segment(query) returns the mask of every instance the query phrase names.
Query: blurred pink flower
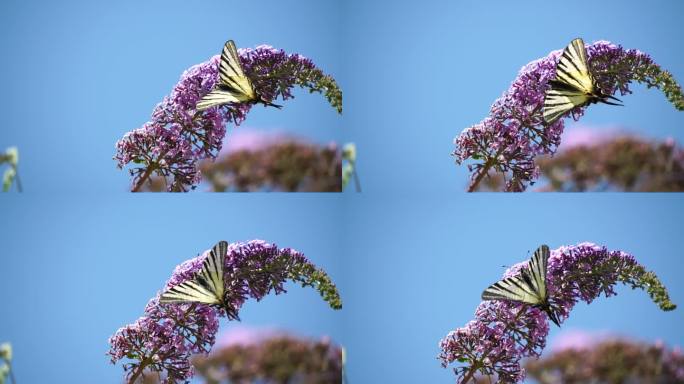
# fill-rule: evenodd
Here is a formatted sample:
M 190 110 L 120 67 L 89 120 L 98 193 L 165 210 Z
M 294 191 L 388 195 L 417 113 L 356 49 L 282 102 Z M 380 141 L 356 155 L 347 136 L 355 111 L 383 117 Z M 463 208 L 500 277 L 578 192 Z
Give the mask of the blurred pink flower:
M 572 349 L 577 350 L 590 348 L 591 347 L 602 341 L 617 338 L 616 335 L 607 331 L 589 331 L 574 329 L 562 330 L 561 333 L 552 340 L 550 349 L 554 352 Z
M 237 345 L 242 345 L 244 346 L 257 344 L 271 338 L 282 336 L 284 336 L 288 333 L 278 329 L 267 327 L 256 327 L 239 325 L 230 328 L 229 330 L 220 334 L 217 341 L 217 345 L 219 348 Z
M 580 146 L 590 146 L 610 140 L 610 139 L 620 135 L 624 135 L 627 131 L 623 128 L 618 126 L 595 126 L 580 124 L 576 124 L 569 127 L 563 132 L 561 142 L 563 143 L 559 146 L 559 150 L 565 150 Z
M 270 132 L 258 130 L 250 128 L 242 128 L 239 130 L 235 130 L 227 135 L 224 146 L 219 155 L 241 151 L 256 151 L 264 149 L 274 144 L 285 141 L 299 141 L 299 140 L 290 135 L 278 131 Z

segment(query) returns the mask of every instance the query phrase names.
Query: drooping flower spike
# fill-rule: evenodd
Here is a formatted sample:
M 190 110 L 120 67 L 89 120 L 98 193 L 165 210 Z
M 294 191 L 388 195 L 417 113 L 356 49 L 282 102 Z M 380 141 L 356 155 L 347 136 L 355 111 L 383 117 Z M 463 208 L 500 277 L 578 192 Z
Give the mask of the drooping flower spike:
M 539 357 L 545 346 L 549 328 L 545 311 L 533 306 L 508 300 L 485 300 L 476 309 L 475 318 L 462 327 L 450 332 L 440 343 L 441 352 L 439 358 L 444 368 L 453 364 L 458 383 L 468 383 L 478 376 L 490 376 L 506 383 L 515 383 L 524 380 L 525 372 L 521 365 L 522 358 Z M 546 288 L 560 324 L 565 320 L 576 303 L 581 300 L 589 303 L 603 294 L 607 296 L 615 295 L 615 285 L 619 283 L 647 290 L 653 301 L 664 311 L 672 311 L 677 307 L 670 300 L 666 290 L 654 273 L 649 272 L 628 253 L 620 251 L 610 251 L 604 247 L 589 243 L 583 243 L 575 246 L 564 246 L 550 252 L 546 277 Z M 510 267 L 504 275 L 504 279 L 522 275 L 521 271 L 530 267 L 527 261 Z
M 254 104 L 250 102 L 226 104 L 208 107 L 200 112 L 197 108 L 197 103 L 214 89 L 219 79 L 220 56 L 216 55 L 205 62 L 194 66 L 185 71 L 169 96 L 165 97 L 153 110 L 151 119 L 141 127 L 125 134 L 123 138 L 117 142 L 115 159 L 119 168 L 134 164 L 130 171 L 132 178 L 131 191 L 139 191 L 145 182 L 155 175 L 165 179 L 168 191 L 186 191 L 195 187 L 202 180 L 198 165 L 202 159 L 214 159 L 220 150 L 226 131 L 226 123 L 238 125 L 243 122 Z M 249 80 L 260 100 L 269 103 L 279 97 L 284 100 L 294 97 L 292 92 L 295 86 L 307 89 L 311 92 L 323 93 L 331 106 L 341 113 L 342 109 L 342 93 L 334 79 L 317 68 L 311 60 L 298 54 L 289 54 L 265 45 L 254 48 L 237 50 L 244 73 Z
M 563 51 L 553 51 L 546 57 L 531 62 L 522 68 L 508 90 L 492 104 L 489 116 L 479 123 L 464 130 L 454 139 L 455 149 L 452 154 L 459 165 L 468 162 L 471 179 L 467 190 L 474 191 L 482 180 L 489 175 L 497 173 L 505 177 L 504 191 L 523 191 L 539 177 L 539 169 L 535 162 L 536 156 L 554 154 L 559 144 L 564 125 L 561 115 L 548 125 L 544 118 L 544 103 L 552 81 L 556 79 L 557 66 Z M 645 84 L 648 88 L 655 87 L 661 90 L 677 110 L 684 110 L 684 94 L 672 75 L 656 64 L 649 55 L 634 49 L 627 49 L 606 41 L 599 41 L 586 46 L 586 56 L 588 67 L 602 95 L 612 95 L 619 91 L 623 95 L 630 93 L 629 83 L 634 82 Z M 572 115 L 578 121 L 588 106 L 582 105 L 568 110 L 562 110 L 562 116 Z
M 259 300 L 272 291 L 276 294 L 285 293 L 284 283 L 288 280 L 315 288 L 333 309 L 340 309 L 342 305 L 337 289 L 326 273 L 307 260 L 301 253 L 288 248 L 280 249 L 275 245 L 256 240 L 245 243 L 219 244 L 212 250 L 177 266 L 164 289 L 149 301 L 141 318 L 117 331 L 109 340 L 110 346 L 109 355 L 113 364 L 125 359 L 123 366 L 128 383 L 133 383 L 148 371 L 163 376 L 165 383 L 184 382 L 194 376 L 190 360 L 191 355 L 208 353 L 214 343 L 219 324 L 219 317 L 226 316 L 229 320 L 238 319 L 239 310 L 248 298 Z M 204 276 L 206 267 L 217 259 L 207 262 L 215 254 L 225 248 L 222 271 L 224 292 L 220 303 L 212 298 L 215 282 L 209 283 Z M 191 286 L 203 291 L 193 300 L 182 300 L 181 296 L 188 293 Z M 209 279 L 220 279 L 215 275 Z

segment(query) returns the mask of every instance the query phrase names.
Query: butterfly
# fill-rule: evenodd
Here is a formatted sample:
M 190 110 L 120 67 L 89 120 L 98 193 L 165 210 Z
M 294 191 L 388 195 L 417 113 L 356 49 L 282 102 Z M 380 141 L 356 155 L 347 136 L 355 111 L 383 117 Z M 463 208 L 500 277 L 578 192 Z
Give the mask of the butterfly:
M 237 318 L 237 314 L 230 304 L 225 300 L 225 289 L 223 268 L 228 246 L 227 241 L 219 241 L 211 250 L 204 260 L 201 269 L 196 273 L 194 277 L 186 281 L 171 287 L 161 294 L 159 303 L 200 303 L 220 307 L 225 310 L 229 318 Z
M 266 106 L 272 106 L 280 109 L 282 106 L 274 104 L 264 98 L 255 90 L 249 77 L 245 76 L 234 41 L 229 40 L 225 44 L 221 55 L 219 67 L 219 79 L 213 90 L 206 95 L 197 103 L 196 108 L 199 112 L 214 106 L 232 103 L 246 103 L 255 104 L 260 103 Z
M 546 286 L 546 279 L 548 260 L 550 256 L 549 246 L 545 245 L 541 245 L 534 253 L 527 266 L 522 268 L 519 275 L 506 278 L 488 287 L 482 294 L 482 300 L 509 300 L 529 304 L 546 312 L 550 320 L 560 327 L 560 323 L 554 308 L 549 302 Z
M 615 97 L 604 93 L 599 87 L 593 75 L 588 68 L 585 46 L 582 38 L 576 38 L 564 50 L 556 67 L 556 79 L 548 81 L 551 86 L 545 93 L 543 116 L 545 123 L 550 125 L 567 112 L 575 108 L 599 102 L 611 105 L 620 105 L 606 100 L 611 99 L 622 102 Z

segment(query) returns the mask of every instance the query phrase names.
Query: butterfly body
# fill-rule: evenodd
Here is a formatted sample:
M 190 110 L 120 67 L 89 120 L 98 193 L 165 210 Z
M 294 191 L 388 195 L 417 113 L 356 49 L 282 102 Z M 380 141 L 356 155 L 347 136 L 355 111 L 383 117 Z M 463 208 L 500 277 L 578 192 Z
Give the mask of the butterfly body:
M 557 316 L 555 309 L 550 303 L 546 302 L 545 303 L 536 305 L 534 307 L 539 309 L 545 312 L 550 320 L 557 326 L 560 327 L 560 322 Z
M 545 95 L 543 117 L 546 124 L 551 124 L 560 118 L 569 111 L 577 107 L 582 107 L 599 102 L 611 105 L 622 105 L 608 101 L 608 99 L 619 101 L 620 100 L 602 91 L 588 67 L 586 56 L 586 51 L 583 40 L 578 38 L 574 40 L 566 47 L 561 56 L 556 67 L 556 78 L 547 82 L 550 86 Z
M 282 106 L 274 104 L 267 100 L 254 89 L 252 82 L 245 74 L 241 64 L 237 49 L 233 41 L 229 40 L 225 44 L 220 58 L 218 71 L 219 77 L 214 89 L 202 98 L 196 105 L 196 110 L 201 111 L 216 106 L 228 104 L 238 104 L 242 103 L 255 104 L 261 103 L 267 106 L 272 106 L 280 109 Z
M 203 261 L 201 269 L 191 278 L 181 283 L 167 289 L 160 295 L 159 303 L 199 303 L 222 308 L 226 313 L 229 318 L 237 318 L 235 311 L 226 299 L 226 295 L 223 269 L 227 251 L 228 243 L 224 241 L 219 241 L 207 255 Z
M 482 300 L 508 300 L 527 304 L 546 312 L 548 318 L 558 326 L 560 326 L 560 322 L 556 314 L 555 309 L 549 300 L 546 284 L 546 277 L 548 261 L 550 254 L 548 246 L 542 245 L 537 249 L 527 265 L 520 270 L 520 274 L 506 278 L 498 282 L 493 284 L 482 293 Z

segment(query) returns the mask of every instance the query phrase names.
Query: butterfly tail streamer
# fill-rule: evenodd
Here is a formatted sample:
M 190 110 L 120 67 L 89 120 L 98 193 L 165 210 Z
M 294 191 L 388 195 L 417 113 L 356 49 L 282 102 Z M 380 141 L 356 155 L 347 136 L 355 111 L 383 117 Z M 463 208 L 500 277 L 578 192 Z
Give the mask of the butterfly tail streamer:
M 610 105 L 619 106 L 623 106 L 625 105 L 619 103 L 624 103 L 621 101 L 623 100 L 618 99 L 618 98 L 611 95 L 605 95 L 605 97 L 600 99 L 599 98 L 599 102 Z M 613 100 L 620 102 L 618 103 L 616 103 L 610 102 L 605 99 L 607 98 Z
M 262 103 L 266 106 L 269 106 L 274 107 L 278 109 L 282 109 L 284 107 L 281 105 L 275 104 L 271 102 L 266 102 Z
M 553 308 L 549 308 L 545 310 L 547 314 L 549 319 L 558 327 L 560 328 L 560 321 L 554 309 Z

